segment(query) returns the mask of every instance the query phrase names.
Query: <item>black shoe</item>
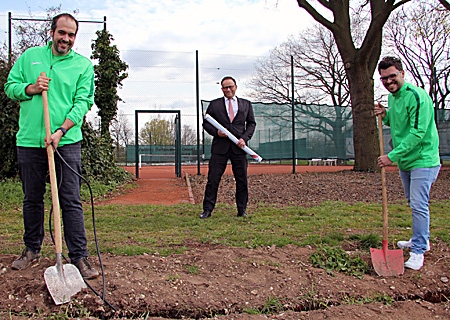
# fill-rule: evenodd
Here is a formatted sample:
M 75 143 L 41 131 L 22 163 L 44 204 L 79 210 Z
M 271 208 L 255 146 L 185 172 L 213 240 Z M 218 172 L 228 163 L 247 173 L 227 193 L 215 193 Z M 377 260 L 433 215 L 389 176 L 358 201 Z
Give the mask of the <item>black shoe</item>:
M 25 248 L 22 253 L 20 257 L 13 262 L 11 268 L 15 270 L 20 270 L 25 269 L 30 266 L 30 265 L 38 262 L 40 258 L 40 253 L 34 253 L 26 248 Z
M 201 219 L 205 219 L 210 217 L 211 216 L 211 212 L 207 210 L 205 210 L 200 216 Z
M 239 217 L 247 217 L 248 215 L 246 211 L 239 211 L 237 215 Z
M 79 269 L 80 273 L 84 279 L 93 279 L 98 277 L 99 273 L 96 269 L 92 268 L 89 262 L 86 257 L 84 257 L 79 260 L 73 264 Z

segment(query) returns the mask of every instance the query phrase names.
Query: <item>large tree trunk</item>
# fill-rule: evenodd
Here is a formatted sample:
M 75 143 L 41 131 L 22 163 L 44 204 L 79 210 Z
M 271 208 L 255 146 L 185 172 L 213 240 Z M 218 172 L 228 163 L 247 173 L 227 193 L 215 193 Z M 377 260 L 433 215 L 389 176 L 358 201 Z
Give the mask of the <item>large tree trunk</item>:
M 355 159 L 354 170 L 359 171 L 380 171 L 377 162 L 377 158 L 380 153 L 377 127 L 373 110 L 374 108 L 374 88 L 372 76 L 365 70 L 363 70 L 355 64 L 351 68 L 347 69 L 347 74 L 352 84 L 350 88 L 353 122 L 353 138 Z

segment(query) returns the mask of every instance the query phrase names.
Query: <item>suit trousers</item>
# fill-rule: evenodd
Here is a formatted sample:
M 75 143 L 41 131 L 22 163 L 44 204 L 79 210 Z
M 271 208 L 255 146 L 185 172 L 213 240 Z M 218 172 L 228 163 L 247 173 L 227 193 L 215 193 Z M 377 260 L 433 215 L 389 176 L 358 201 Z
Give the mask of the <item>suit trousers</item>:
M 243 212 L 246 210 L 248 199 L 248 182 L 247 175 L 248 161 L 245 153 L 241 153 L 237 154 L 233 152 L 231 146 L 226 154 L 222 154 L 212 153 L 209 163 L 208 170 L 208 179 L 205 190 L 205 194 L 203 202 L 203 210 L 213 211 L 216 203 L 217 195 L 218 190 L 221 178 L 226 168 L 229 159 L 231 162 L 233 174 L 236 182 L 236 193 L 235 195 L 238 212 Z

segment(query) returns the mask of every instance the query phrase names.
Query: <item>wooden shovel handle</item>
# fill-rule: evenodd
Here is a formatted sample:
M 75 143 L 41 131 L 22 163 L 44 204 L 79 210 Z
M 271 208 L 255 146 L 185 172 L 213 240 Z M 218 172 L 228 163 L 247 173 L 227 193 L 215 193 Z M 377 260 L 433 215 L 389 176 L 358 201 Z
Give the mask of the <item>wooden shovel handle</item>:
M 58 191 L 56 174 L 54 157 L 54 153 L 53 146 L 49 145 L 47 148 L 48 162 L 50 178 L 51 189 L 52 197 L 52 202 L 55 236 L 54 238 L 55 242 L 56 253 L 62 253 L 62 240 L 61 227 L 60 208 Z M 46 137 L 47 141 L 49 140 L 51 135 L 50 118 L 49 110 L 48 105 L 48 97 L 47 92 L 45 89 L 42 93 L 42 98 L 44 113 L 44 120 L 46 132 Z M 41 72 L 40 76 L 46 76 L 45 72 Z
M 388 216 L 387 195 L 386 182 L 385 171 L 385 167 L 381 167 L 382 194 L 382 200 L 383 222 L 383 240 L 387 241 L 388 239 Z M 382 125 L 382 115 L 378 113 L 378 121 L 379 139 L 380 151 L 380 155 L 384 155 L 384 145 Z

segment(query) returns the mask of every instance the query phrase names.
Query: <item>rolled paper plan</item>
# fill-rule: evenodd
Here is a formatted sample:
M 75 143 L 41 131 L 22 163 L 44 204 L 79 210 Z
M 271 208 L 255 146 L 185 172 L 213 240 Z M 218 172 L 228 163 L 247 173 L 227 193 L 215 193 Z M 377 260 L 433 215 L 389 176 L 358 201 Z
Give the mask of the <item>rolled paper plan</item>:
M 205 120 L 206 120 L 210 123 L 217 129 L 221 131 L 226 133 L 227 137 L 233 142 L 237 144 L 239 140 L 231 133 L 219 123 L 212 117 L 208 114 L 205 115 Z M 242 149 L 254 159 L 258 162 L 262 162 L 262 157 L 261 157 L 257 154 L 250 148 L 248 146 L 244 146 Z

